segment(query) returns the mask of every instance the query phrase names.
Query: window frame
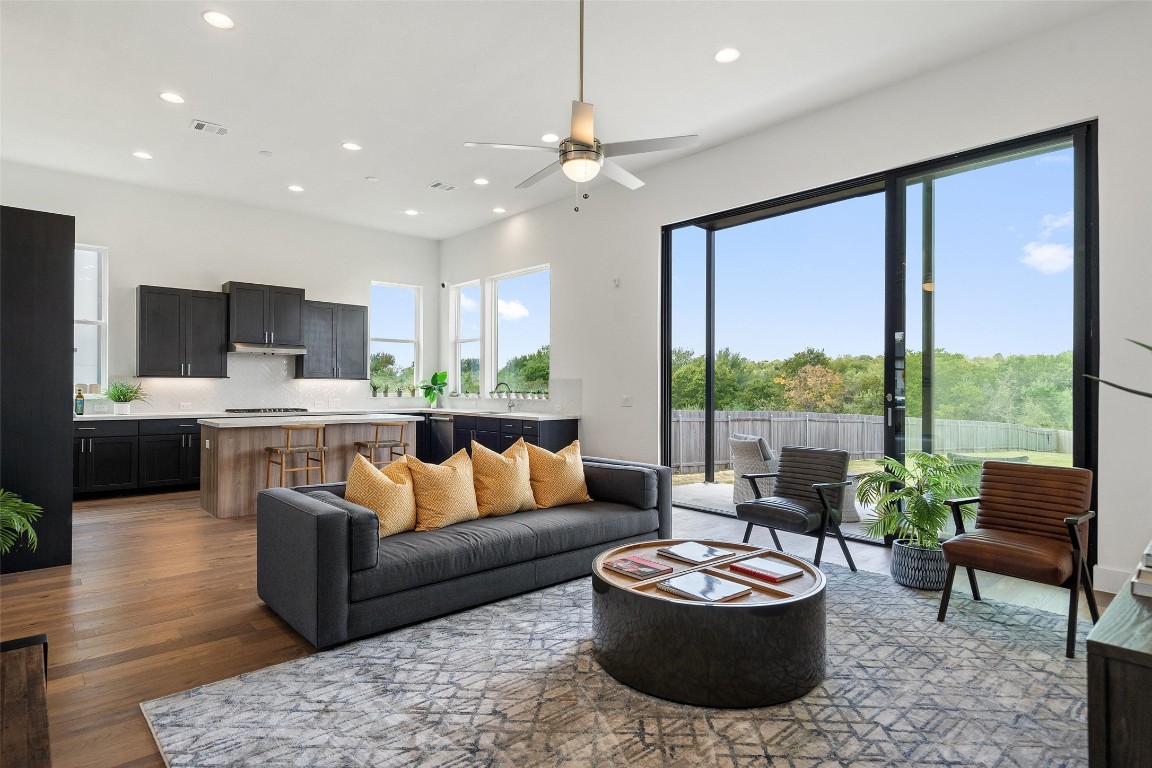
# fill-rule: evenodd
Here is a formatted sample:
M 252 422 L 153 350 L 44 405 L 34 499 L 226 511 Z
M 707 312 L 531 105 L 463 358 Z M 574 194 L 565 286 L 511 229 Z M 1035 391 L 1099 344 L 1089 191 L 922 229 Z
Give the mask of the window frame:
M 74 243 L 74 273 L 75 271 L 75 252 L 80 251 L 94 252 L 97 256 L 98 282 L 97 309 L 98 318 L 76 318 L 75 304 L 73 311 L 73 322 L 74 328 L 81 325 L 97 327 L 97 381 L 84 383 L 96 383 L 103 392 L 107 388 L 109 379 L 109 341 L 108 337 L 109 291 L 109 272 L 108 247 L 78 243 Z M 75 357 L 77 350 L 74 346 L 73 376 L 75 377 Z
M 369 343 L 368 348 L 369 358 L 371 362 L 372 346 L 375 342 L 401 344 L 413 344 L 413 380 L 409 386 L 415 386 L 423 377 L 423 334 L 422 319 L 423 293 L 422 286 L 374 280 L 370 284 L 369 307 Z M 371 309 L 372 303 L 371 288 L 378 287 L 411 290 L 414 296 L 414 322 L 413 326 L 415 338 L 378 337 L 372 336 Z M 369 362 L 369 378 L 371 378 L 371 371 Z
M 482 293 L 485 325 L 484 329 L 487 339 L 487 344 L 482 343 L 483 354 L 481 370 L 490 392 L 498 383 L 499 365 L 499 282 L 540 272 L 549 272 L 549 302 L 548 345 L 551 346 L 551 267 L 550 262 L 490 276 L 485 279 Z M 483 366 L 484 359 L 491 361 L 491 365 Z M 551 379 L 551 368 L 549 364 L 549 383 Z
M 485 320 L 485 288 L 484 281 L 477 279 L 451 285 L 450 298 L 451 357 L 449 386 L 455 391 L 463 393 L 460 369 L 462 359 L 461 346 L 466 343 L 479 343 L 479 394 L 483 396 L 488 381 L 486 373 L 486 363 L 487 359 L 485 341 L 487 324 Z M 460 327 L 462 316 L 460 305 L 462 290 L 475 286 L 480 291 L 480 335 L 475 337 L 462 337 Z M 489 385 L 487 391 L 492 390 Z

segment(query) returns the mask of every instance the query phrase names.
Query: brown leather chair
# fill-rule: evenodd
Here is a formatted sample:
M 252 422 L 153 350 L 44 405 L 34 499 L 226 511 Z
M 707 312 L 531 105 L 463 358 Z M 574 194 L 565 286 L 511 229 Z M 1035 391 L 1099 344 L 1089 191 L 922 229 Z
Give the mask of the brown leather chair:
M 944 621 L 957 566 L 967 569 L 974 599 L 981 600 L 975 570 L 981 570 L 1041 583 L 1068 588 L 1070 593 L 1066 656 L 1074 657 L 1079 589 L 1083 586 L 1093 621 L 1099 618 L 1089 570 L 1083 563 L 1083 551 L 1088 538 L 1088 522 L 1096 513 L 1089 510 L 1093 477 L 1091 470 L 993 461 L 983 463 L 978 498 L 950 500 L 958 534 L 941 544 L 948 569 L 937 621 Z M 966 531 L 960 510 L 961 506 L 978 502 L 974 531 Z
M 742 474 L 750 481 L 756 499 L 736 504 L 736 518 L 748 523 L 743 540 L 747 544 L 754 526 L 768 527 L 777 550 L 783 550 L 776 530 L 815 536 L 818 540 L 814 564 L 819 567 L 827 531 L 831 530 L 836 537 L 852 571 L 857 570 L 839 526 L 845 489 L 851 482 L 847 479 L 849 454 L 842 450 L 787 446 L 781 449 L 778 472 Z M 757 479 L 775 478 L 772 496 L 761 497 Z

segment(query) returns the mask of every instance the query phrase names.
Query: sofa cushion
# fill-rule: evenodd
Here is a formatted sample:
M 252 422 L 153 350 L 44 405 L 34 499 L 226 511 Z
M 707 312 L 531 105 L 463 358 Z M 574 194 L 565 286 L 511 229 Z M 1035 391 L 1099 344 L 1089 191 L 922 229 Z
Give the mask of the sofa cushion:
M 654 469 L 643 467 L 613 465 L 584 460 L 584 470 L 586 483 L 589 495 L 596 501 L 605 501 L 631 505 L 641 509 L 657 507 L 659 475 Z
M 439 465 L 425 463 L 409 456 L 408 463 L 414 486 L 416 505 L 416 531 L 432 531 L 460 522 L 475 520 L 478 516 L 471 461 L 466 451 L 462 449 Z
M 536 557 L 536 538 L 530 530 L 516 521 L 521 515 L 470 520 L 433 531 L 407 532 L 379 540 L 379 555 L 376 568 L 351 573 L 350 599 L 354 602 L 411 589 L 530 560 Z
M 382 471 L 361 454 L 356 454 L 349 472 L 345 490 L 345 498 L 350 502 L 369 508 L 377 515 L 379 522 L 379 536 L 384 537 L 414 529 L 416 522 L 416 507 L 412 481 L 404 456 L 390 463 Z
M 476 501 L 479 517 L 495 517 L 536 508 L 530 480 L 529 457 L 522 437 L 501 454 L 487 448 L 472 440 L 472 464 Z
M 542 557 L 657 531 L 659 526 L 658 512 L 653 509 L 640 510 L 628 505 L 597 501 L 589 503 L 578 504 L 520 513 L 511 518 L 531 531 L 536 538 L 536 557 Z
M 554 453 L 530 443 L 526 444 L 529 456 L 531 485 L 536 506 L 541 509 L 576 503 L 587 502 L 592 500 L 588 494 L 579 449 L 579 441 L 575 440 L 561 451 Z

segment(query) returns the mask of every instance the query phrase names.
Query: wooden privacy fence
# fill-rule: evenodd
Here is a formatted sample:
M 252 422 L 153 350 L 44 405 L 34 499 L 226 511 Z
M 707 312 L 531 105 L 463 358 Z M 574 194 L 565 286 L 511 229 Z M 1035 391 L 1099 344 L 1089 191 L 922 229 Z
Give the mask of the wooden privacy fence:
M 715 414 L 715 467 L 720 470 L 730 466 L 729 437 L 733 434 L 749 434 L 763 437 L 774 450 L 787 444 L 848 450 L 852 459 L 876 459 L 883 456 L 884 430 L 883 417 L 874 415 L 770 411 L 722 411 Z M 1039 428 L 1013 424 L 956 420 L 935 420 L 934 451 L 972 452 L 1016 450 L 1072 453 L 1072 431 Z M 705 412 L 680 410 L 672 412 L 672 469 L 679 473 L 695 473 L 704 471 Z M 906 450 L 919 450 L 921 446 L 921 418 L 908 418 L 906 426 Z

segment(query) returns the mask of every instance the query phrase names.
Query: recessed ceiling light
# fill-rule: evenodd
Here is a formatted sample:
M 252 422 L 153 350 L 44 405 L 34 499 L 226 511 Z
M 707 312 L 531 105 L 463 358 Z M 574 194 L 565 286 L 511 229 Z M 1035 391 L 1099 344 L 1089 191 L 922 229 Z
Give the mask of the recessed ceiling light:
M 411 209 L 409 209 L 404 212 L 405 214 L 410 216 L 414 216 L 418 215 L 418 211 Z
M 149 160 L 153 159 L 153 156 L 147 152 L 143 151 L 136 151 L 132 153 L 134 157 L 144 160 Z
M 162 92 L 159 97 L 165 101 L 172 104 L 184 104 L 184 98 L 177 94 L 172 92 Z
M 479 185 L 485 185 L 489 184 L 489 180 L 482 178 L 474 178 L 474 184 Z
M 498 207 L 493 209 L 494 214 L 495 213 L 503 213 L 507 211 L 503 208 Z
M 553 143 L 559 141 L 559 135 L 552 133 L 547 133 L 540 137 L 542 142 L 549 143 Z
M 380 178 L 373 176 L 366 176 L 365 179 L 366 182 L 378 182 Z
M 722 63 L 732 63 L 740 57 L 740 51 L 734 48 L 724 48 L 717 52 L 714 57 L 717 62 Z
M 202 13 L 202 18 L 212 26 L 221 29 L 231 29 L 235 26 L 235 22 L 228 16 L 222 12 L 209 10 Z
M 341 145 L 341 147 L 349 151 L 359 151 L 362 149 L 361 145 L 351 142 L 346 142 Z
M 262 157 L 266 157 L 264 158 L 272 157 L 274 153 L 268 150 L 261 150 L 257 153 Z
M 299 193 L 304 191 L 304 187 L 297 185 L 290 185 L 287 190 L 294 192 Z

